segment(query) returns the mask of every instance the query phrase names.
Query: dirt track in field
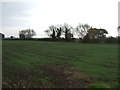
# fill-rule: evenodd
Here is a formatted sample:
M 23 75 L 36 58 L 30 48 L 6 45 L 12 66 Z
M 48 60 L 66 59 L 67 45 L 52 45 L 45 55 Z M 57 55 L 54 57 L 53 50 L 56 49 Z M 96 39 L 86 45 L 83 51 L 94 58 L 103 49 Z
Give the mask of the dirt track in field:
M 43 74 L 38 74 L 38 72 L 36 72 L 32 71 L 30 75 L 34 78 L 35 77 L 46 79 L 50 78 L 49 82 L 51 82 L 55 87 L 56 88 L 83 88 L 94 82 L 93 79 L 84 72 L 78 69 L 73 68 L 73 66 L 68 64 L 57 64 L 53 66 L 39 66 L 37 67 L 43 70 Z M 35 87 L 39 88 L 40 87 L 45 88 L 49 88 L 49 84 L 48 86 L 47 83 L 43 83 L 40 81 L 29 81 L 29 76 L 26 76 L 28 75 L 24 73 L 24 74 L 19 73 L 19 71 L 17 72 L 12 71 L 14 70 L 7 70 L 7 72 L 15 78 L 14 81 L 5 82 L 4 80 L 3 85 L 3 89 L 4 87 L 11 88 L 37 88 Z
M 77 88 L 84 87 L 88 85 L 93 82 L 93 79 L 86 74 L 84 72 L 77 69 L 75 69 L 71 66 L 67 64 L 61 65 L 58 64 L 54 66 L 43 66 L 41 67 L 45 72 L 44 76 L 47 77 L 51 77 L 52 79 L 52 81 L 51 82 L 56 86 L 54 87 L 63 88 Z

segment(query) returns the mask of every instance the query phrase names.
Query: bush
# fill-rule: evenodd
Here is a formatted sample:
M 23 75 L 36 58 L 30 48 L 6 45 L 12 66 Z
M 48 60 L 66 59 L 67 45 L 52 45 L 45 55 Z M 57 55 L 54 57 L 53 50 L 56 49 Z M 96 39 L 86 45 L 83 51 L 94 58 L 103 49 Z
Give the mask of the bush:
M 106 38 L 106 43 L 118 43 L 118 39 L 111 36 L 111 37 Z

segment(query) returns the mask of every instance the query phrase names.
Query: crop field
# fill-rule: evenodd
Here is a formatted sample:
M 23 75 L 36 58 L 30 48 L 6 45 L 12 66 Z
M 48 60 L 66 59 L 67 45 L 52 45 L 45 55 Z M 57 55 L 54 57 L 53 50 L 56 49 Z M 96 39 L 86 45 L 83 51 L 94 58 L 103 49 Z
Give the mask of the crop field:
M 108 88 L 116 88 L 117 86 L 118 72 L 118 45 L 116 44 L 83 44 L 79 43 L 61 42 L 57 42 L 37 41 L 25 41 L 20 40 L 16 41 L 12 40 L 5 40 L 4 42 L 3 40 L 2 61 L 2 73 L 3 71 L 2 82 L 3 88 L 81 88 L 94 87 L 103 88 L 101 87 Z

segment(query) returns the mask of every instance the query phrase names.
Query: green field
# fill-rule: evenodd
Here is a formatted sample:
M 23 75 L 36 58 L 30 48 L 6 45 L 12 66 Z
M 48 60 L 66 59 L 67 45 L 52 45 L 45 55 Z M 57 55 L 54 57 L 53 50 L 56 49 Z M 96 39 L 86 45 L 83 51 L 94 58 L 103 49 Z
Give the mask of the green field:
M 2 68 L 3 76 L 3 89 L 4 87 L 19 88 L 68 88 L 82 88 L 80 87 L 86 88 L 93 84 L 94 85 L 98 84 L 98 88 L 100 84 L 102 84 L 107 88 L 114 87 L 112 88 L 117 87 L 118 69 L 118 45 L 116 44 L 82 44 L 78 43 L 62 42 L 55 42 L 35 41 L 14 41 L 8 40 L 4 41 L 3 42 L 3 46 L 2 57 L 3 61 L 2 62 L 3 70 Z

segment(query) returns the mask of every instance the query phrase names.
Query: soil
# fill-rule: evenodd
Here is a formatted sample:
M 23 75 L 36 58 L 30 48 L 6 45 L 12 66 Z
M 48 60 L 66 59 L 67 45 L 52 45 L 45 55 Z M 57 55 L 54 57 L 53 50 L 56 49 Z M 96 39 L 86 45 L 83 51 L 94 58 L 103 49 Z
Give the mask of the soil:
M 94 82 L 93 79 L 84 72 L 78 69 L 75 69 L 73 66 L 66 63 L 67 64 L 57 64 L 53 66 L 39 66 L 38 68 L 42 69 L 43 70 L 43 74 L 38 74 L 38 72 L 31 71 L 31 74 L 30 74 L 33 78 L 35 77 L 39 77 L 45 79 L 49 79 L 49 83 L 50 81 L 55 87 L 56 88 L 83 88 Z M 5 88 L 41 88 L 39 87 L 46 88 L 50 88 L 48 87 L 50 86 L 45 83 L 43 83 L 39 81 L 33 81 L 31 82 L 29 78 L 30 77 L 25 74 L 22 74 L 18 72 L 14 72 L 13 70 L 6 70 L 9 74 L 10 76 L 11 74 L 14 79 L 9 81 L 4 81 L 4 79 L 2 83 L 4 89 Z
M 61 88 L 82 88 L 92 83 L 93 81 L 93 79 L 84 72 L 77 69 L 73 68 L 73 66 L 67 64 L 61 65 L 58 64 L 54 66 L 43 66 L 41 67 L 45 72 L 44 76 L 46 77 L 50 77 L 53 79 L 51 79 L 52 81 L 51 82 L 56 86 L 54 87 Z

